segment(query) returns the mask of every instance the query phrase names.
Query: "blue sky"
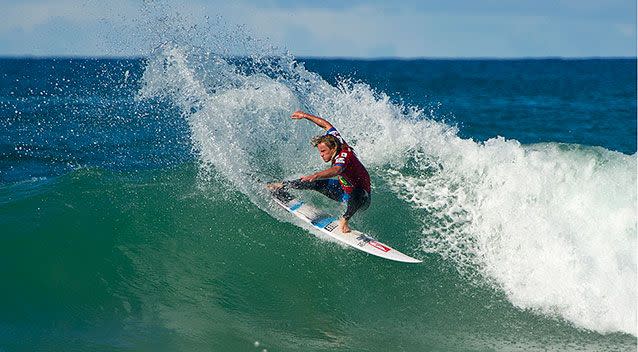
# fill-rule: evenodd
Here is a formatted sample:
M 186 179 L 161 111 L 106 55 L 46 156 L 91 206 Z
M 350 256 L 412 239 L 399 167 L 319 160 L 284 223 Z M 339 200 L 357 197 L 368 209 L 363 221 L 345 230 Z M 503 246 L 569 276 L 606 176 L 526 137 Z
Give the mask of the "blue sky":
M 347 1 L 263 0 L 216 1 L 136 0 L 4 0 L 0 17 L 0 56 L 115 56 L 142 55 L 159 42 L 158 37 L 180 36 L 180 32 L 197 33 L 195 41 L 210 42 L 216 47 L 248 37 L 259 38 L 260 42 L 290 51 L 294 56 L 353 57 L 568 57 L 636 56 L 636 0 L 529 0 Z

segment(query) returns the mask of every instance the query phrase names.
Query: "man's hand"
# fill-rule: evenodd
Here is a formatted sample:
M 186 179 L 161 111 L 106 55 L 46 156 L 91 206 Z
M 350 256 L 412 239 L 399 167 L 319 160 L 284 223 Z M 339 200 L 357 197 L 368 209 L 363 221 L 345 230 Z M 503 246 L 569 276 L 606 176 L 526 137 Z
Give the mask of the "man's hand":
M 308 114 L 300 110 L 299 110 L 295 112 L 291 115 L 292 120 L 293 119 L 299 120 L 297 119 L 302 119 L 306 118 Z
M 281 182 L 273 182 L 275 183 L 270 183 L 266 185 L 266 188 L 270 191 L 277 191 L 283 188 L 284 184 Z
M 326 130 L 328 130 L 333 127 L 330 123 L 322 118 L 307 113 L 300 110 L 294 112 L 290 117 L 295 120 L 306 119 L 314 123 L 318 126 Z
M 313 175 L 309 175 L 300 177 L 300 180 L 306 182 L 310 182 L 314 181 L 319 177 L 315 174 L 311 174 Z

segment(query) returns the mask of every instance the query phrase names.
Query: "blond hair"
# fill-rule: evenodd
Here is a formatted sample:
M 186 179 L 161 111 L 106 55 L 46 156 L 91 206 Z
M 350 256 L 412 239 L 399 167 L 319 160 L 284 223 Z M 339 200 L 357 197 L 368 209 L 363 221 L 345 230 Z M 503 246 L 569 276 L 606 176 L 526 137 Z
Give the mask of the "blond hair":
M 329 149 L 333 149 L 338 148 L 341 146 L 339 140 L 335 137 L 331 135 L 319 135 L 312 138 L 311 142 L 314 147 L 316 147 L 321 143 L 325 144 Z

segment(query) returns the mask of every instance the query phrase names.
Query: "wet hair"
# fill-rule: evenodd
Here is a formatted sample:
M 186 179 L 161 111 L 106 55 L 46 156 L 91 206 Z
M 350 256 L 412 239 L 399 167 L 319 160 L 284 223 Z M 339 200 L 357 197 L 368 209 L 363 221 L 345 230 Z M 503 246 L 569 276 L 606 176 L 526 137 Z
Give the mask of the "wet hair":
M 319 135 L 312 138 L 311 142 L 314 147 L 318 147 L 318 144 L 323 143 L 330 149 L 340 149 L 341 145 L 338 139 L 335 137 L 331 135 Z

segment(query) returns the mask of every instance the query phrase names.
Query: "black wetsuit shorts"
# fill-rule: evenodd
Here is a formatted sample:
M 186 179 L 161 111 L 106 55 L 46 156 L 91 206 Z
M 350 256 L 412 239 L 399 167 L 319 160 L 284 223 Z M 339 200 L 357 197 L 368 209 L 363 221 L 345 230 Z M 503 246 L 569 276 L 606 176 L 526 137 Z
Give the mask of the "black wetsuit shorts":
M 289 188 L 305 190 L 307 189 L 317 191 L 338 202 L 347 202 L 347 207 L 343 217 L 348 220 L 359 210 L 365 210 L 369 207 L 371 200 L 370 194 L 362 188 L 354 188 L 350 194 L 346 193 L 341 186 L 338 180 L 334 179 L 321 179 L 323 180 L 307 181 L 296 180 L 283 182 L 284 186 Z

